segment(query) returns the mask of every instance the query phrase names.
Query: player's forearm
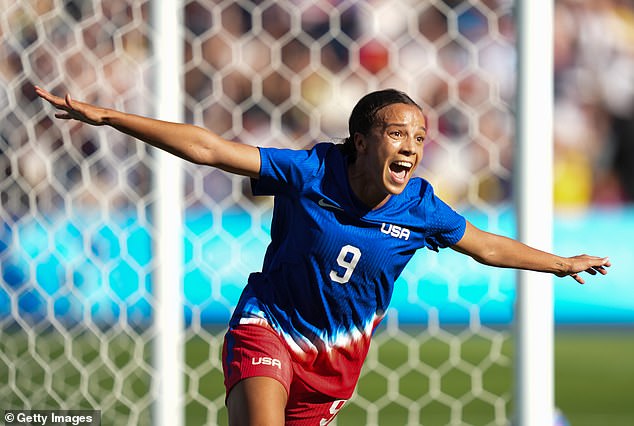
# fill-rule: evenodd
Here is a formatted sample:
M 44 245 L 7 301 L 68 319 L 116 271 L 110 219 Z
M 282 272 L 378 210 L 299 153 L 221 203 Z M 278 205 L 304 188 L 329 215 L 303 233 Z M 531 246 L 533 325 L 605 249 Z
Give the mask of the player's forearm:
M 571 275 L 579 284 L 584 284 L 584 280 L 579 276 L 579 272 L 586 272 L 592 275 L 601 274 L 607 274 L 607 268 L 611 266 L 610 258 L 585 255 L 586 254 L 570 257 L 561 257 L 526 245 L 518 241 L 499 235 L 480 230 L 467 221 L 464 236 L 452 248 L 462 253 L 470 256 L 477 261 L 486 265 L 498 267 L 530 270 L 555 274 L 560 277 Z
M 489 234 L 487 248 L 482 254 L 472 256 L 479 262 L 491 266 L 506 268 L 511 268 L 529 270 L 557 274 L 562 274 L 567 272 L 570 268 L 570 263 L 567 259 L 526 245 L 518 241 L 505 237 L 493 234 Z
M 210 141 L 215 135 L 204 129 L 193 125 L 168 122 L 108 109 L 104 111 L 103 123 L 153 146 L 166 151 L 186 160 L 199 164 L 205 164 L 210 161 L 205 154 Z

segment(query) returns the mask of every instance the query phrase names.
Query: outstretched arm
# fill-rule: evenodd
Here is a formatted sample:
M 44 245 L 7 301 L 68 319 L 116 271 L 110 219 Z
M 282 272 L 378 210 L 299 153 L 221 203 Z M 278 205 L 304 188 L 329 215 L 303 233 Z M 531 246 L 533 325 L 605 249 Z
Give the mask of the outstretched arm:
M 96 126 L 107 125 L 160 149 L 164 150 L 193 163 L 212 166 L 230 172 L 251 177 L 258 177 L 260 169 L 260 157 L 258 149 L 251 146 L 229 141 L 206 129 L 193 125 L 167 122 L 96 106 L 87 103 L 76 101 L 67 95 L 63 98 L 54 95 L 41 88 L 36 86 L 35 90 L 38 96 L 47 101 L 62 112 L 55 113 L 55 117 L 62 119 L 72 119 Z
M 521 269 L 552 273 L 559 277 L 570 276 L 582 285 L 586 282 L 579 274 L 581 272 L 586 272 L 592 275 L 601 274 L 607 274 L 606 268 L 611 266 L 610 259 L 586 255 L 582 255 L 571 257 L 562 257 L 533 248 L 513 239 L 483 231 L 468 222 L 465 233 L 461 240 L 452 247 L 456 251 L 469 255 L 477 261 L 486 265 L 507 268 Z

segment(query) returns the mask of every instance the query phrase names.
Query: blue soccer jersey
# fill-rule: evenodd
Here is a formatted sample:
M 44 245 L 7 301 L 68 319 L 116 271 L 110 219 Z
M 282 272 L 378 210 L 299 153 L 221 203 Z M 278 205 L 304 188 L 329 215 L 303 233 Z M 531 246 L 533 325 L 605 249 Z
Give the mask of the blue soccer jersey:
M 266 252 L 261 272 L 251 274 L 229 326 L 248 323 L 269 326 L 278 333 L 287 346 L 296 364 L 295 373 L 317 390 L 328 395 L 347 399 L 352 394 L 369 347 L 371 335 L 386 311 L 392 295 L 394 283 L 416 250 L 423 247 L 435 250 L 455 244 L 462 238 L 465 228 L 465 219 L 434 195 L 431 185 L 422 178 L 412 178 L 401 194 L 392 196 L 379 209 L 369 210 L 356 200 L 349 185 L 347 175 L 347 160 L 335 144 L 322 142 L 309 150 L 260 148 L 261 164 L 260 178 L 252 181 L 253 194 L 258 195 L 271 195 L 275 197 L 270 244 Z

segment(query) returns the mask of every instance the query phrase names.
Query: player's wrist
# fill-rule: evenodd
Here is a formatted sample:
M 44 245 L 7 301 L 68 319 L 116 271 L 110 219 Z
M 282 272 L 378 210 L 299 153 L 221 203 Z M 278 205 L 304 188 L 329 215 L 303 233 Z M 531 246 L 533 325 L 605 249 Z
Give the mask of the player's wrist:
M 122 123 L 122 119 L 125 114 L 119 111 L 111 109 L 105 108 L 100 108 L 99 113 L 98 122 L 102 125 L 106 125 L 116 127 Z
M 572 264 L 569 259 L 565 258 L 559 257 L 555 260 L 554 274 L 561 277 L 561 276 L 565 276 L 571 273 L 572 268 Z

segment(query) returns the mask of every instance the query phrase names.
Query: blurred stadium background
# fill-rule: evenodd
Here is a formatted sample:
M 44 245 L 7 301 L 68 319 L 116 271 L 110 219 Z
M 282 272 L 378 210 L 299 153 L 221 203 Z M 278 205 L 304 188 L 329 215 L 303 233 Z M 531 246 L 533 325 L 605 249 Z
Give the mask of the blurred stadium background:
M 155 151 L 113 131 L 57 122 L 31 89 L 35 83 L 60 94 L 140 114 L 154 114 L 156 66 L 152 0 L 0 0 L 0 273 L 0 409 L 102 409 L 104 424 L 151 424 L 156 391 L 152 351 L 157 331 L 153 323 L 154 224 L 152 208 L 157 199 Z M 442 197 L 475 223 L 491 231 L 514 236 L 513 177 L 515 43 L 513 5 L 511 0 L 235 1 L 185 0 L 184 108 L 186 120 L 248 144 L 301 148 L 327 137 L 346 137 L 346 118 L 357 99 L 369 90 L 392 86 L 410 93 L 428 112 L 432 129 L 420 173 L 432 182 Z M 615 265 L 608 276 L 578 287 L 572 280 L 555 282 L 556 403 L 573 426 L 634 425 L 634 281 L 628 269 L 634 262 L 634 3 L 628 0 L 560 0 L 555 2 L 555 250 L 562 255 L 589 254 L 609 255 Z M 396 285 L 391 311 L 379 331 L 355 395 L 336 424 L 508 425 L 512 421 L 514 272 L 487 269 L 455 253 L 419 253 Z M 251 198 L 247 180 L 185 164 L 184 224 L 185 412 L 186 425 L 226 423 L 219 353 L 225 324 L 249 272 L 258 270 L 268 239 L 271 200 Z

